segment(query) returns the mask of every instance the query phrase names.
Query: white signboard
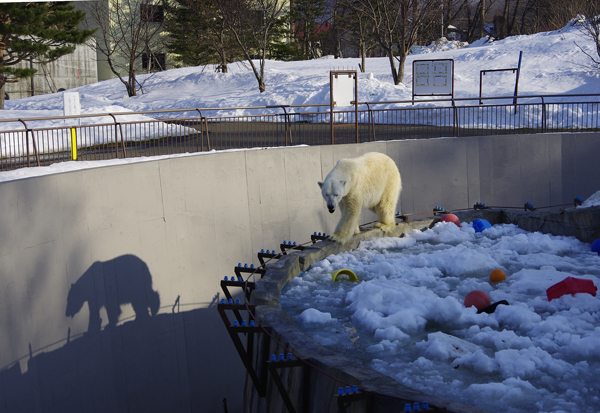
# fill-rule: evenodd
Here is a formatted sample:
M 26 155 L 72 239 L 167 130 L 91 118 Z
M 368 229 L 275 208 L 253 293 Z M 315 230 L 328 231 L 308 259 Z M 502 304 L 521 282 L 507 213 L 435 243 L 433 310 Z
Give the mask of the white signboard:
M 81 111 L 80 99 L 79 92 L 63 92 L 64 108 L 64 116 L 71 116 L 80 115 Z
M 453 95 L 453 60 L 421 60 L 413 62 L 413 96 L 418 95 Z
M 355 73 L 341 73 L 334 76 L 331 80 L 333 107 L 343 107 L 354 106 L 355 94 L 354 87 L 355 89 L 355 78 L 354 80 Z

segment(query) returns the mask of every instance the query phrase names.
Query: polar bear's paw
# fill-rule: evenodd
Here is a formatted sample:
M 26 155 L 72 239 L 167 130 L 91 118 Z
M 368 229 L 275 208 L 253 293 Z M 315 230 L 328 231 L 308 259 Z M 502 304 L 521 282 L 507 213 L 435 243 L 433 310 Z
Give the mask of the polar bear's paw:
M 333 234 L 329 236 L 329 239 L 338 243 L 342 244 L 346 244 L 350 239 L 350 237 L 345 237 L 338 234 Z
M 380 228 L 383 232 L 387 233 L 392 232 L 395 227 L 395 223 L 385 224 L 386 223 L 377 222 L 375 225 L 375 227 Z

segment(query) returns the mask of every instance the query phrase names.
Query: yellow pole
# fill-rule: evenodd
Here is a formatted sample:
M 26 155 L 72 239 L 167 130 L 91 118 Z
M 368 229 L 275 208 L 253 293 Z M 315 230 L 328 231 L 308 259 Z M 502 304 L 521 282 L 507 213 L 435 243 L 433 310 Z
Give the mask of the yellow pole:
M 77 154 L 76 135 L 76 130 L 75 128 L 71 128 L 71 148 L 72 160 L 77 160 Z

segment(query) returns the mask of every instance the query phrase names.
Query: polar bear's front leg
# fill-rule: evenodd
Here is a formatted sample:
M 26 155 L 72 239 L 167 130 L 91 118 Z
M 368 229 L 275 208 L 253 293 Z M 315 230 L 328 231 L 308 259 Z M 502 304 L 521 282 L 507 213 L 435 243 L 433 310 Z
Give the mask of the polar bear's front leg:
M 339 205 L 342 216 L 334 232 L 329 238 L 342 244 L 347 243 L 352 237 L 354 233 L 359 233 L 360 231 L 358 226 L 358 222 L 362 205 L 356 205 L 356 202 L 352 202 L 344 199 Z

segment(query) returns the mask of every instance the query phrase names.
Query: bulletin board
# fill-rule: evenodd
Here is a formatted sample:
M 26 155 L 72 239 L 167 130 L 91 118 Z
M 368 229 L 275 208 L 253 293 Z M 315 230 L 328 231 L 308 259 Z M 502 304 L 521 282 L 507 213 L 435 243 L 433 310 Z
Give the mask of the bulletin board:
M 80 99 L 79 92 L 63 92 L 63 110 L 64 116 L 75 116 L 80 115 L 81 111 Z
M 331 144 L 335 144 L 335 139 L 334 132 L 335 128 L 348 127 L 353 127 L 355 132 L 355 138 L 357 143 L 359 142 L 358 131 L 358 73 L 354 70 L 332 70 L 330 73 L 330 122 Z M 344 108 L 352 106 L 354 114 L 354 123 L 335 122 L 335 117 L 334 108 Z M 344 115 L 339 118 L 346 118 Z
M 454 99 L 454 61 L 451 59 L 434 59 L 432 60 L 417 60 L 413 61 L 413 104 L 415 96 L 450 96 Z
M 357 71 L 330 71 L 331 106 L 336 107 L 348 107 L 355 106 L 357 98 Z

